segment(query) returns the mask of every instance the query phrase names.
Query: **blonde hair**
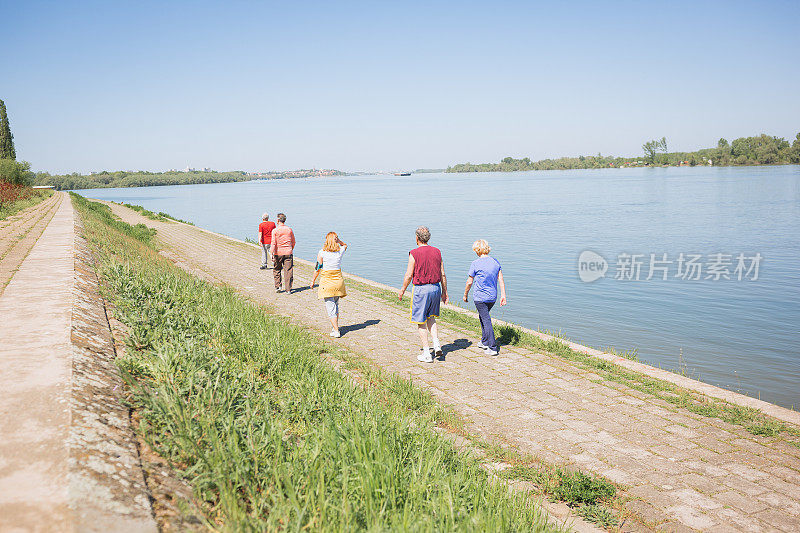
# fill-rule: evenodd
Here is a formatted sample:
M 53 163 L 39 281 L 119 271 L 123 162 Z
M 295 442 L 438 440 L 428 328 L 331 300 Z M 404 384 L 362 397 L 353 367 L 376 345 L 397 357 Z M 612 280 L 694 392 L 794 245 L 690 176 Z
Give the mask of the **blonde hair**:
M 340 245 L 338 241 L 338 235 L 334 232 L 329 232 L 326 236 L 324 245 L 323 246 L 323 251 L 337 252 L 341 249 Z
M 491 250 L 489 243 L 485 239 L 480 239 L 475 241 L 472 247 L 473 251 L 474 251 L 479 255 L 488 255 Z

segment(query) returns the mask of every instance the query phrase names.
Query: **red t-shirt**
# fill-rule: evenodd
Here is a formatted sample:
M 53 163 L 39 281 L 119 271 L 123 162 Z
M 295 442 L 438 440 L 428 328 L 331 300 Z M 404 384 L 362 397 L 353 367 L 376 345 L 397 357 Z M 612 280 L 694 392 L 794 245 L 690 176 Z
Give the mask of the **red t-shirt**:
M 409 252 L 414 258 L 413 284 L 418 285 L 438 283 L 441 282 L 442 257 L 439 249 L 429 245 L 423 245 Z
M 272 230 L 275 229 L 276 225 L 273 221 L 264 221 L 259 224 L 259 231 L 261 235 L 260 239 L 260 243 L 265 244 L 271 244 L 272 234 Z

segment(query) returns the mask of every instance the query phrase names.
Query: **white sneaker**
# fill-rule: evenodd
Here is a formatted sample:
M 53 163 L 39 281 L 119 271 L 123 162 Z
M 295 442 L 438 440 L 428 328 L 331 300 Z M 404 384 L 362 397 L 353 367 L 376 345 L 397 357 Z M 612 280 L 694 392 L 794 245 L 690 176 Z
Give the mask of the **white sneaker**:
M 487 347 L 481 342 L 483 341 L 479 341 L 477 344 L 477 347 L 481 349 L 486 349 Z
M 420 354 L 417 357 L 418 361 L 422 362 L 431 363 L 435 360 L 434 359 L 433 355 L 428 351 L 424 350 L 422 350 Z
M 340 338 L 341 336 L 339 330 L 332 329 L 330 333 L 330 336 L 334 338 Z
M 433 344 L 433 349 L 434 355 L 435 357 L 439 357 L 443 356 L 443 351 L 441 347 L 438 343 Z
M 485 351 L 486 355 L 494 356 L 498 355 L 499 352 L 497 350 L 493 350 L 490 348 L 486 347 L 484 351 Z

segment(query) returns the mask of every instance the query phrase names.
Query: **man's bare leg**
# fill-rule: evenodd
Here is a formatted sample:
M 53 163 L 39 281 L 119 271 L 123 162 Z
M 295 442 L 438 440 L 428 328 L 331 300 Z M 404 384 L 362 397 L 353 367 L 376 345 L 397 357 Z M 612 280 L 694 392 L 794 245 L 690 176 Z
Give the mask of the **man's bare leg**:
M 442 352 L 440 342 L 438 336 L 438 329 L 435 317 L 429 317 L 426 324 L 427 325 L 427 329 L 430 333 L 433 341 L 433 347 L 435 352 L 437 356 L 441 356 Z
M 429 353 L 430 347 L 429 349 L 428 334 L 427 323 L 418 324 L 418 331 L 420 338 L 421 343 L 423 352 Z

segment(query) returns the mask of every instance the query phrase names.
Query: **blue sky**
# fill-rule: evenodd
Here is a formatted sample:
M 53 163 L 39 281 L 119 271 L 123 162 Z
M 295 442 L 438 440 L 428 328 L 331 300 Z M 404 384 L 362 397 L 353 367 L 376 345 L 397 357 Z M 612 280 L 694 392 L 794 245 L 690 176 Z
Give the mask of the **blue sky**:
M 29 160 L 35 169 L 53 172 L 199 167 L 250 170 L 320 167 L 353 170 L 440 168 L 452 163 L 497 161 L 506 156 L 541 158 L 594 153 L 636 155 L 645 140 L 666 135 L 671 149 L 685 150 L 714 145 L 719 137 L 733 138 L 763 132 L 792 139 L 800 129 L 800 2 L 363 2 L 27 2 L 0 0 L 0 89 L 9 111 L 19 159 Z

